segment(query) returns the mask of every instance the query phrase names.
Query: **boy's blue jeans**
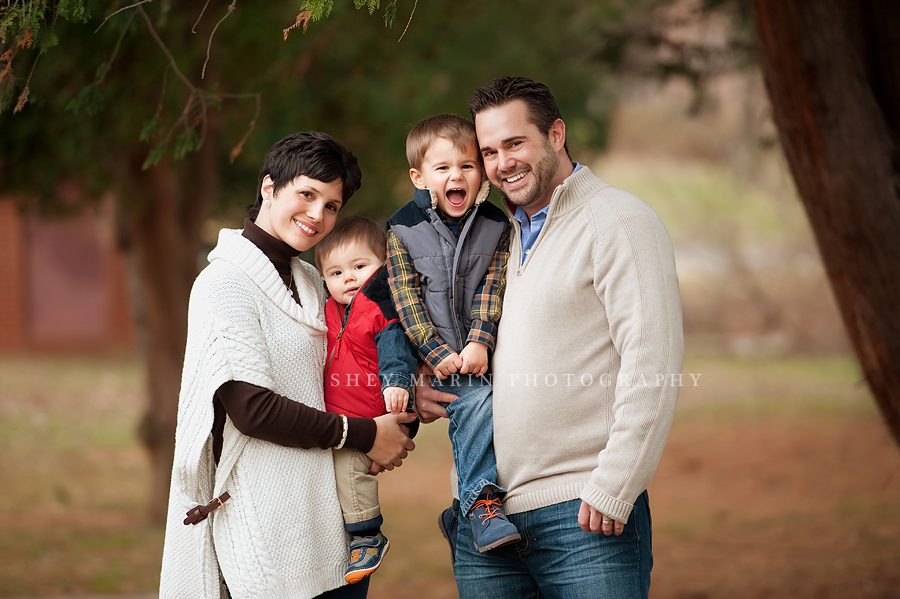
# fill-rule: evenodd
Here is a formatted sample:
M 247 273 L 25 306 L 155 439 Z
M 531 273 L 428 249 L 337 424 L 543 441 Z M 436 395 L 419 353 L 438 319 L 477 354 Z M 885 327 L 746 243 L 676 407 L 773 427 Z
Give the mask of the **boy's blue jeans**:
M 492 388 L 489 375 L 480 376 L 452 374 L 442 381 L 433 376 L 432 382 L 435 389 L 457 395 L 457 400 L 441 404 L 446 407 L 449 420 L 449 434 L 452 444 L 454 461 L 457 472 L 459 497 L 462 517 L 467 515 L 485 486 L 490 486 L 501 496 L 507 491 L 497 484 L 497 469 L 493 443 Z

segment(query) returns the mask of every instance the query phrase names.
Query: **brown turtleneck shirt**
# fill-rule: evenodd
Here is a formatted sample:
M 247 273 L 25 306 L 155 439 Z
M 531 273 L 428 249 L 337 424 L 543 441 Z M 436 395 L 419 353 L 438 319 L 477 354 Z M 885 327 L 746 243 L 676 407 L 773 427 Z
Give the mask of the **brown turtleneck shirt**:
M 213 451 L 217 464 L 221 454 L 224 427 L 227 415 L 242 434 L 288 447 L 307 448 L 331 448 L 339 444 L 343 433 L 343 423 L 339 414 L 320 411 L 289 399 L 263 387 L 240 381 L 228 381 L 219 387 L 214 397 Z M 291 276 L 290 261 L 299 253 L 286 243 L 271 236 L 249 219 L 245 219 L 243 236 L 256 245 L 271 261 L 284 282 L 290 289 L 295 300 L 299 302 L 298 292 Z M 377 427 L 373 419 L 348 417 L 348 432 L 345 446 L 365 452 L 370 451 L 374 443 Z

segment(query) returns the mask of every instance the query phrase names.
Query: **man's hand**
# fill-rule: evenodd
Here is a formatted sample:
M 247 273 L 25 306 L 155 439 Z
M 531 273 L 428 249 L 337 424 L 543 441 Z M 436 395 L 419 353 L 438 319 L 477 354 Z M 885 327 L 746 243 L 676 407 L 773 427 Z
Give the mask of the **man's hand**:
M 460 369 L 460 374 L 473 374 L 477 376 L 482 376 L 487 371 L 488 365 L 488 347 L 482 343 L 473 341 L 466 344 L 460 354 L 462 361 L 462 365 Z
M 374 419 L 377 426 L 376 438 L 372 448 L 366 455 L 375 462 L 387 470 L 391 470 L 401 465 L 403 460 L 408 456 L 408 452 L 414 450 L 415 444 L 407 435 L 407 429 L 401 425 L 415 420 L 415 414 L 405 412 L 400 414 L 385 414 Z
M 462 358 L 454 352 L 441 361 L 434 370 L 434 375 L 442 380 L 451 374 L 459 371 L 463 364 Z
M 578 516 L 578 523 L 580 528 L 585 532 L 602 533 L 607 536 L 614 534 L 619 537 L 624 529 L 624 524 L 614 520 L 582 501 Z
M 420 363 L 417 371 L 415 400 L 416 398 L 416 408 L 423 423 L 429 423 L 441 418 L 447 418 L 446 408 L 437 402 L 448 403 L 456 399 L 457 395 L 436 390 L 431 386 L 431 378 L 434 374 L 430 367 Z
M 406 411 L 409 397 L 409 393 L 406 389 L 399 387 L 386 387 L 383 392 L 383 396 L 385 403 L 386 410 L 392 414 L 399 414 Z

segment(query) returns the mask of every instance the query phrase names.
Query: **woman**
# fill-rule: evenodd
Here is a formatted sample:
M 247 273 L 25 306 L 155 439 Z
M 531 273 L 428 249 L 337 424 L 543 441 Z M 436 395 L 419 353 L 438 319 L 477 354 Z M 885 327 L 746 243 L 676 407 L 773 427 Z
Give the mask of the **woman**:
M 361 174 L 354 156 L 326 134 L 310 132 L 290 135 L 271 148 L 261 168 L 256 199 L 242 230 L 222 230 L 208 267 L 198 276 L 191 293 L 186 347 L 160 590 L 161 598 L 218 598 L 224 590 L 233 598 L 365 597 L 367 583 L 330 591 L 342 585 L 348 546 L 335 488 L 331 448 L 347 446 L 362 450 L 376 463 L 391 470 L 415 447 L 399 424 L 415 419 L 412 414 L 386 415 L 375 419 L 349 418 L 324 411 L 322 374 L 325 358 L 324 290 L 317 270 L 296 257 L 331 232 L 340 210 L 360 185 Z

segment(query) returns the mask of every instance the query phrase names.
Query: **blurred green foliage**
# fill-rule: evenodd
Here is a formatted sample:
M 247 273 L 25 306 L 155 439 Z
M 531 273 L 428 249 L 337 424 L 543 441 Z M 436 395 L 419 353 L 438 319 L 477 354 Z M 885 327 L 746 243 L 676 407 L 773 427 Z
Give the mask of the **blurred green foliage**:
M 46 15 L 42 35 L 58 39 L 58 45 L 16 49 L 7 65 L 12 71 L 0 84 L 4 102 L 0 118 L 0 189 L 24 191 L 24 201 L 41 203 L 46 212 L 58 214 L 72 208 L 52 203 L 54 185 L 65 179 L 78 181 L 95 196 L 120 184 L 122 156 L 139 156 L 146 166 L 194 151 L 206 140 L 206 126 L 214 120 L 221 131 L 217 151 L 222 190 L 218 213 L 231 213 L 252 201 L 258 167 L 268 147 L 286 134 L 300 130 L 321 130 L 330 133 L 359 156 L 365 183 L 348 209 L 382 219 L 407 200 L 409 188 L 404 150 L 406 132 L 420 119 L 441 112 L 467 113 L 467 100 L 476 87 L 500 75 L 523 75 L 546 83 L 554 92 L 568 126 L 569 144 L 576 159 L 580 148 L 601 148 L 606 142 L 611 95 L 605 67 L 613 57 L 602 34 L 624 23 L 629 9 L 649 3 L 645 0 L 559 0 L 551 5 L 534 0 L 483 2 L 471 0 L 414 5 L 411 1 L 385 3 L 385 19 L 397 11 L 391 28 L 369 15 L 379 2 L 312 2 L 333 7 L 326 19 L 310 22 L 307 32 L 282 33 L 295 22 L 304 4 L 237 2 L 232 15 L 226 5 L 195 0 L 149 3 L 125 10 L 115 14 L 109 3 L 88 0 L 57 5 L 57 15 Z M 235 162 L 229 163 L 229 153 L 252 130 Z M 12 106 L 28 86 L 28 100 L 15 115 Z M 153 32 L 171 53 L 178 70 L 173 69 Z M 14 48 L 17 38 L 9 37 L 0 52 Z M 257 118 L 255 93 L 260 97 L 260 112 Z M 60 7 L 76 14 L 63 15 Z

